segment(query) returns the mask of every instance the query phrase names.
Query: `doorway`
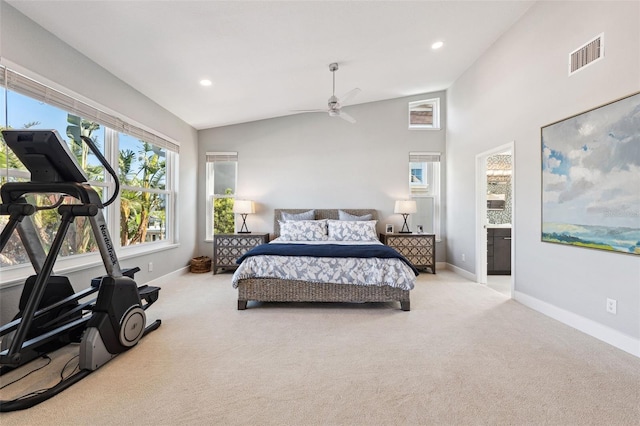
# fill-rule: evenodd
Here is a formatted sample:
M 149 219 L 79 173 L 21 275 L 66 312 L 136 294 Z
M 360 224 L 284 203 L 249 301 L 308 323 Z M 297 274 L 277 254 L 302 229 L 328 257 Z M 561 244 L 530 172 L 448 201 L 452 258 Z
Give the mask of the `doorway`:
M 515 229 L 514 207 L 515 203 L 515 178 L 514 141 L 476 155 L 476 281 L 512 298 L 514 290 L 515 276 L 515 241 L 513 237 Z

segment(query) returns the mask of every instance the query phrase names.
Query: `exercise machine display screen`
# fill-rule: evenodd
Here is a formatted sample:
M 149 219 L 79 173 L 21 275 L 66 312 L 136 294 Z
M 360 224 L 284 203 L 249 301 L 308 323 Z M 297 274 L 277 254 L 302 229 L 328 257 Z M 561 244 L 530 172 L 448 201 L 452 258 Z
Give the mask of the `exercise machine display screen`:
M 74 182 L 83 183 L 89 180 L 66 143 L 60 136 L 56 130 L 3 130 L 2 134 L 6 143 L 30 172 L 32 182 Z

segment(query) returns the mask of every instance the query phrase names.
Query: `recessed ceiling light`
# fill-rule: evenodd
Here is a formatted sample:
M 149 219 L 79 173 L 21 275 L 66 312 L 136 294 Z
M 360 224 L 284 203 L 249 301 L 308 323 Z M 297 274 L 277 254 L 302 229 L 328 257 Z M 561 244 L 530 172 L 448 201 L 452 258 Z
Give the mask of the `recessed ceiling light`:
M 204 79 L 200 81 L 200 85 L 205 86 L 211 86 L 212 84 L 211 80 L 205 79 Z
M 442 41 L 438 41 L 434 43 L 433 43 L 431 47 L 432 49 L 436 50 L 442 47 L 444 43 Z

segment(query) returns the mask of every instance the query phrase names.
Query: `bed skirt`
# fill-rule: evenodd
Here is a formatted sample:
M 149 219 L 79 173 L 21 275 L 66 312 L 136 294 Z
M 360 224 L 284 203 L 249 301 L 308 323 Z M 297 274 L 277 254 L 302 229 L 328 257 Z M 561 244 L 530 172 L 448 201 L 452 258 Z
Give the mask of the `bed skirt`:
M 287 280 L 271 278 L 252 278 L 238 280 L 238 310 L 245 310 L 249 300 L 272 302 L 386 302 L 399 301 L 403 311 L 410 311 L 410 291 L 385 285 L 381 286 L 370 286 L 324 283 L 315 283 L 303 281 Z

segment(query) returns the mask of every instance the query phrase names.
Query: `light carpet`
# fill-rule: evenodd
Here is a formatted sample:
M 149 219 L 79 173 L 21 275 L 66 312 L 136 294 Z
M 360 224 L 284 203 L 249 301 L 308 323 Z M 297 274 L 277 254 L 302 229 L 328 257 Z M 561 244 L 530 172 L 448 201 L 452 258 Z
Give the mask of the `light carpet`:
M 411 296 L 411 312 L 402 312 L 397 304 L 251 304 L 245 312 L 236 310 L 236 292 L 230 284 L 231 274 L 187 274 L 165 278 L 159 300 L 147 312 L 149 321 L 161 317 L 163 324 L 131 350 L 119 356 L 56 397 L 25 411 L 0 414 L 1 425 L 464 425 L 638 425 L 640 417 L 640 359 L 615 348 L 538 313 L 482 285 L 470 282 L 446 270 L 435 275 L 421 274 Z M 59 350 L 50 366 L 1 391 L 2 400 L 54 384 L 64 364 L 77 352 L 77 345 Z M 1 378 L 4 384 L 31 368 L 26 366 Z

